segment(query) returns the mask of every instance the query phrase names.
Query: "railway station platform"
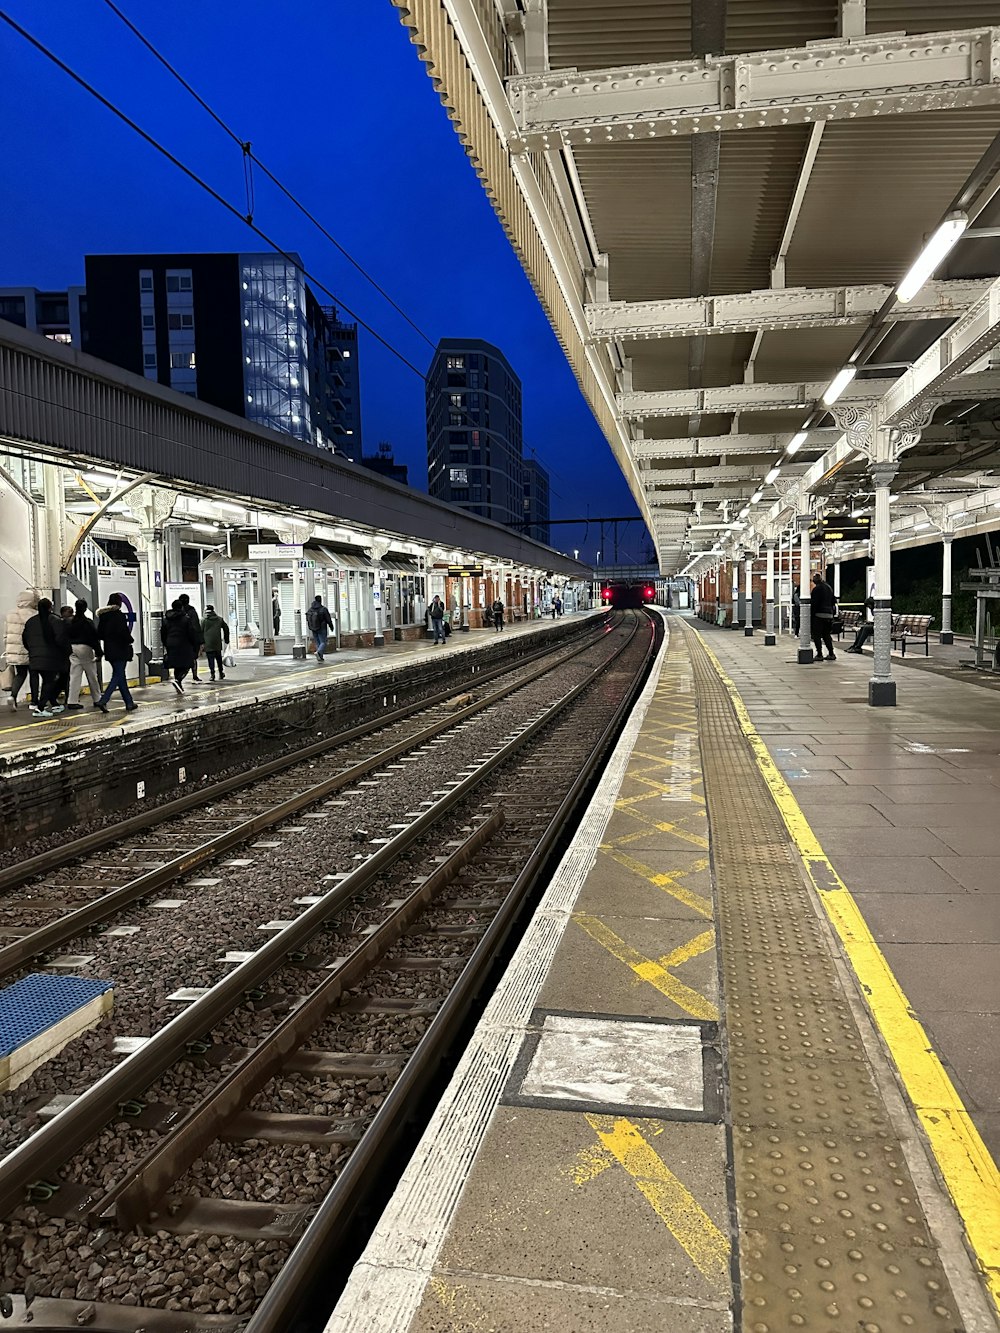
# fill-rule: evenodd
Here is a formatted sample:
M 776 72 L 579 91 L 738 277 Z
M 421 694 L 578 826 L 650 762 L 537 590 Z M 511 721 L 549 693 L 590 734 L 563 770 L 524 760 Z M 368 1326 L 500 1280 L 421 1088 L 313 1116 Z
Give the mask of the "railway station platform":
M 82 695 L 83 710 L 42 719 L 28 712 L 26 682 L 16 711 L 8 710 L 6 693 L 0 701 L 0 848 L 111 812 L 119 817 L 133 803 L 172 792 L 204 777 L 215 775 L 252 754 L 257 762 L 323 726 L 350 725 L 377 699 L 390 706 L 399 687 L 439 676 L 458 658 L 493 662 L 519 653 L 525 643 L 559 638 L 602 610 L 507 624 L 502 632 L 491 629 L 456 631 L 439 647 L 430 640 L 387 642 L 384 647 L 330 652 L 324 661 L 242 655 L 223 681 L 210 682 L 204 658 L 200 663 L 201 684 L 187 679 L 180 695 L 165 680 L 131 688 L 139 710 L 127 714 L 117 695 L 105 715 L 93 709 L 88 695 Z
M 656 1333 L 817 1332 L 997 1333 L 1000 1298 L 1000 967 L 1000 827 L 995 816 L 1000 778 L 1000 724 L 987 689 L 931 671 L 900 667 L 896 709 L 867 707 L 868 662 L 854 656 L 801 668 L 789 640 L 773 647 L 669 613 L 669 641 L 598 791 L 327 1326 L 327 1333 Z

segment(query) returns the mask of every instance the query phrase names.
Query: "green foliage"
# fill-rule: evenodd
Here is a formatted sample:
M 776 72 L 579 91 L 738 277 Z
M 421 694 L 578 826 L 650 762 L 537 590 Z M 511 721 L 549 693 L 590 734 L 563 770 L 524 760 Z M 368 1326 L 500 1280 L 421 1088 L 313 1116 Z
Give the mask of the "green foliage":
M 939 630 L 941 613 L 941 577 L 927 576 L 911 580 L 902 590 L 894 591 L 892 601 L 893 612 L 899 614 L 928 614 L 932 616 L 932 629 Z M 969 579 L 968 567 L 953 571 L 952 627 L 955 633 L 969 635 L 973 634 L 975 621 L 975 594 L 970 590 L 961 590 L 960 585 Z M 863 583 L 856 581 L 842 588 L 841 605 L 862 604 L 866 596 Z

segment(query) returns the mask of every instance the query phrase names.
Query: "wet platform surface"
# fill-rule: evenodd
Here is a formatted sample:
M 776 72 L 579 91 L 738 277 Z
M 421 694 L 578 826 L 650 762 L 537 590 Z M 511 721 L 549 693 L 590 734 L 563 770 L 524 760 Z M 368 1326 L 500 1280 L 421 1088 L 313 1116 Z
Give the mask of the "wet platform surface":
M 699 1333 L 910 1329 L 996 1333 L 1000 1279 L 1000 1176 L 984 1142 L 996 1143 L 997 890 L 971 888 L 975 860 L 992 855 L 1000 743 L 987 692 L 928 671 L 900 671 L 899 708 L 870 710 L 865 699 L 870 658 L 799 668 L 790 640 L 777 647 L 669 615 L 672 641 L 591 807 L 328 1326 L 330 1333 L 521 1333 L 525 1330 Z

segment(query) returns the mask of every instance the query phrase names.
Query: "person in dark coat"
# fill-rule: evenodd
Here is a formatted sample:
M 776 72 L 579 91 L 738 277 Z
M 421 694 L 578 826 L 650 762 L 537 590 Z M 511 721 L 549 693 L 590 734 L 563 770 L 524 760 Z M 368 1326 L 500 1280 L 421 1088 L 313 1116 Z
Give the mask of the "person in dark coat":
M 815 648 L 815 660 L 820 661 L 824 659 L 823 648 L 827 649 L 826 660 L 835 660 L 832 638 L 832 624 L 836 607 L 834 591 L 819 572 L 813 576 L 813 585 L 810 596 L 811 617 L 810 626 Z
M 429 608 L 428 612 L 434 636 L 433 641 L 435 645 L 445 642 L 444 618 L 445 608 L 440 596 L 435 595 Z
M 800 588 L 797 583 L 793 589 L 792 597 L 791 616 L 791 627 L 793 636 L 798 637 L 800 632 L 801 616 L 801 609 Z
M 64 624 L 60 617 L 52 614 L 52 603 L 48 598 L 43 598 L 38 601 L 37 613 L 26 622 L 22 634 L 22 644 L 28 655 L 29 668 L 38 672 L 41 684 L 37 708 L 33 709 L 37 717 L 47 718 L 63 711 L 62 706 L 56 704 L 60 678 L 69 668 L 70 645 Z
M 230 633 L 228 623 L 216 613 L 212 605 L 207 605 L 205 616 L 201 623 L 201 629 L 211 680 L 215 681 L 217 668 L 220 681 L 225 679 L 223 660 L 224 647 L 228 647 L 230 640 Z
M 200 618 L 195 608 L 191 606 L 189 596 L 185 593 L 181 593 L 177 599 L 188 620 L 191 627 L 194 644 L 194 653 L 190 668 L 193 682 L 199 683 L 198 668 L 198 659 L 204 641 L 202 633 Z
M 120 692 L 127 711 L 135 711 L 137 707 L 130 693 L 127 681 L 127 665 L 134 657 L 133 640 L 126 615 L 122 610 L 122 599 L 118 593 L 111 593 L 108 599 L 108 606 L 98 612 L 96 625 L 98 638 L 102 646 L 103 654 L 111 669 L 110 679 L 96 705 L 100 711 L 107 713 L 107 704 L 116 688 Z
M 101 692 L 97 664 L 101 650 L 95 623 L 87 614 L 88 606 L 87 601 L 82 599 L 75 602 L 75 613 L 66 626 L 71 647 L 69 688 L 67 710 L 80 710 L 83 706 L 79 701 L 83 677 L 85 673 L 90 689 L 92 706 L 96 708 Z
M 324 662 L 329 632 L 335 628 L 328 608 L 323 604 L 320 596 L 316 595 L 307 612 L 307 624 L 315 643 L 317 661 Z
M 503 602 L 497 597 L 492 606 L 494 628 L 499 632 L 503 630 L 504 626 L 504 622 L 505 608 Z
M 200 621 L 197 632 L 193 627 L 188 610 L 178 598 L 164 615 L 161 624 L 161 639 L 164 651 L 164 660 L 173 673 L 172 683 L 177 693 L 183 694 L 183 679 L 194 666 L 201 639 Z

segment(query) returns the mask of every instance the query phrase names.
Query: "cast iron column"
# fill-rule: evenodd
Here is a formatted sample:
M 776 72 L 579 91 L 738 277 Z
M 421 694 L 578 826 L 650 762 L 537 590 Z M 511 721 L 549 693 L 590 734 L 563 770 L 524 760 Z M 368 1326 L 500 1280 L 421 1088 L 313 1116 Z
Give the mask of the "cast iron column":
M 775 627 L 774 574 L 775 540 L 769 539 L 764 542 L 766 559 L 765 588 L 766 608 L 764 617 L 765 627 L 765 646 L 774 646 L 776 642 Z
M 871 706 L 896 706 L 896 686 L 891 673 L 891 593 L 890 486 L 898 470 L 897 462 L 877 462 L 872 464 L 871 474 L 875 489 L 874 558 L 875 562 L 874 621 L 874 672 L 869 681 L 868 701 Z
M 798 664 L 811 664 L 814 660 L 814 654 L 811 642 L 810 564 L 810 552 L 809 533 L 812 520 L 809 513 L 797 515 L 797 523 L 800 539 L 800 561 L 799 584 L 800 608 L 800 630 L 797 658 Z
M 942 533 L 943 548 L 942 609 L 941 622 L 941 631 L 939 635 L 939 643 L 943 645 L 953 645 L 952 622 L 951 618 L 952 606 L 952 550 L 953 534 L 949 532 Z
M 753 636 L 754 632 L 753 625 L 753 568 L 754 558 L 753 554 L 748 552 L 745 556 L 745 609 L 744 630 L 745 636 Z

